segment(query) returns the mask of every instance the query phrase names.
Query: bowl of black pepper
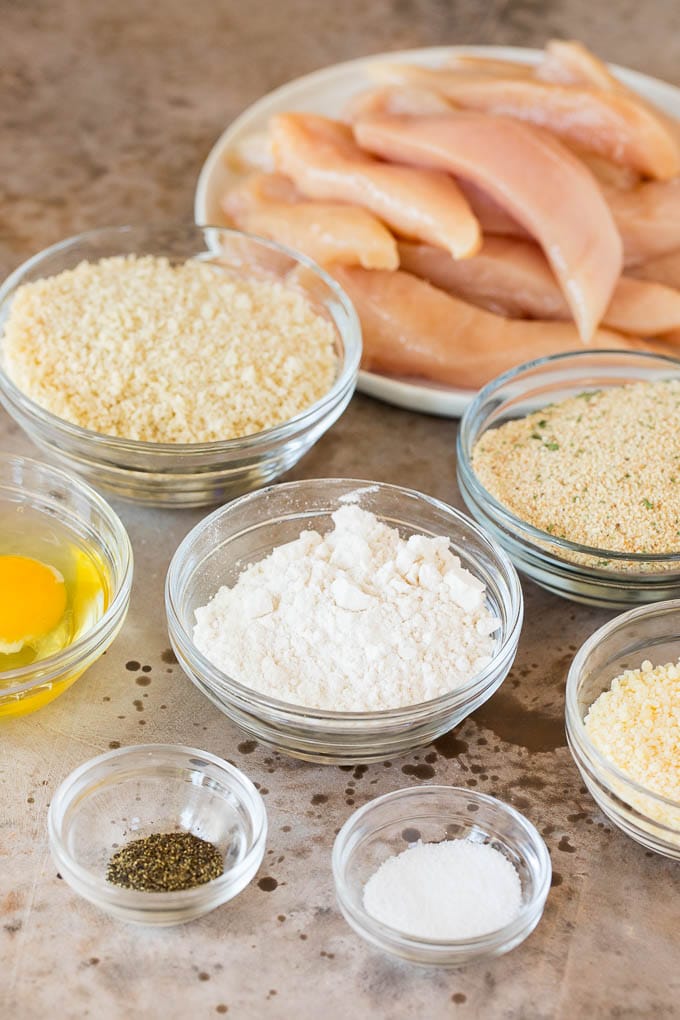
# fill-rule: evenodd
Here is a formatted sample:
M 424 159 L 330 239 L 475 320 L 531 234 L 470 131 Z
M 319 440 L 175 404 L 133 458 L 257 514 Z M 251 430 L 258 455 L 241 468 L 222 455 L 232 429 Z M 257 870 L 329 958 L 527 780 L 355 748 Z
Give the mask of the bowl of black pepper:
M 259 869 L 264 853 L 267 830 L 266 812 L 261 796 L 242 772 L 213 754 L 185 746 L 150 744 L 114 750 L 82 764 L 63 781 L 52 799 L 48 817 L 50 848 L 60 876 L 80 895 L 122 921 L 158 926 L 174 925 L 196 918 L 227 902 L 244 889 Z

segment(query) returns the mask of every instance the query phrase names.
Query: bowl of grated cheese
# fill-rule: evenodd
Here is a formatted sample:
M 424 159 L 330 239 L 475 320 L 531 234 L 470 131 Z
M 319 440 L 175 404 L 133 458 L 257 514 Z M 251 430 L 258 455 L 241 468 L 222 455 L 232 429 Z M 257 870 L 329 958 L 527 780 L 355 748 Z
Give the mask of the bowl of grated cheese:
M 19 267 L 0 288 L 0 400 L 31 439 L 58 461 L 120 497 L 154 505 L 195 506 L 218 503 L 265 484 L 293 466 L 344 411 L 354 391 L 361 352 L 361 333 L 354 309 L 338 285 L 309 259 L 274 243 L 229 229 L 189 226 L 104 228 L 70 238 L 41 252 Z
M 569 670 L 566 688 L 566 728 L 569 747 L 584 781 L 599 807 L 624 833 L 649 849 L 680 861 L 680 600 L 676 599 L 636 608 L 616 617 L 595 632 L 580 648 Z
M 208 516 L 189 533 L 173 556 L 165 585 L 169 635 L 181 666 L 195 685 L 222 711 L 253 736 L 290 755 L 311 761 L 347 764 L 382 760 L 428 743 L 449 730 L 490 697 L 505 679 L 516 653 L 523 613 L 521 587 L 510 560 L 475 524 L 458 511 L 421 493 L 388 484 L 342 479 L 318 479 L 277 485 L 246 495 Z

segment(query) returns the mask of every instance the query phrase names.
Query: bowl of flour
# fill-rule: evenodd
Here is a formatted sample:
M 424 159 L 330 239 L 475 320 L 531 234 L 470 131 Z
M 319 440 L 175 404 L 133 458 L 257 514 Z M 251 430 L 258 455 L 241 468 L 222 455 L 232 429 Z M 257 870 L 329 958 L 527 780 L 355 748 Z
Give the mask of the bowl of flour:
M 505 678 L 514 659 L 522 621 L 522 594 L 517 575 L 507 556 L 473 522 L 451 507 L 418 492 L 387 484 L 341 479 L 314 479 L 275 486 L 241 498 L 214 512 L 190 532 L 173 557 L 165 588 L 170 638 L 181 666 L 197 687 L 242 728 L 285 753 L 308 760 L 341 763 L 377 761 L 428 743 L 453 727 L 492 695 Z

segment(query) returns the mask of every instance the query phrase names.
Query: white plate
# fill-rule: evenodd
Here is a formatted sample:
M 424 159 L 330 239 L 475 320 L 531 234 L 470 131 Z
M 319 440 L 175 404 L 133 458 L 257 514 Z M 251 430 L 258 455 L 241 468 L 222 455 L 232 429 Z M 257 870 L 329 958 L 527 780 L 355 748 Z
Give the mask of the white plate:
M 214 145 L 200 173 L 195 196 L 194 211 L 196 223 L 218 225 L 225 223 L 219 200 L 234 182 L 235 175 L 228 165 L 227 156 L 230 149 L 248 136 L 265 131 L 270 117 L 276 113 L 297 110 L 338 116 L 353 95 L 376 83 L 367 72 L 368 65 L 385 62 L 406 62 L 435 68 L 454 54 L 467 54 L 528 63 L 538 63 L 543 51 L 511 47 L 467 46 L 429 48 L 380 54 L 331 66 L 292 81 L 266 95 L 249 107 L 227 128 Z M 390 377 L 363 371 L 359 375 L 358 389 L 389 403 L 413 410 L 450 417 L 459 417 L 473 397 L 475 392 L 426 382 Z M 670 114 L 680 118 L 680 89 L 638 72 L 612 65 L 611 69 L 624 83 Z

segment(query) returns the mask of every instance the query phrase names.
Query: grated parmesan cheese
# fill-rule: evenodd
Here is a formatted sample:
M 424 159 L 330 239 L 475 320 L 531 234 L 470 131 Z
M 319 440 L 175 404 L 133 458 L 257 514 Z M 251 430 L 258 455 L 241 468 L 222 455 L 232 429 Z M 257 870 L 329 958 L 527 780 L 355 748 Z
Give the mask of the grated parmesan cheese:
M 649 816 L 676 826 L 680 824 L 680 661 L 655 667 L 646 659 L 639 669 L 627 670 L 613 679 L 609 690 L 602 693 L 591 706 L 584 720 L 586 730 L 594 745 L 607 760 L 632 779 L 652 792 L 677 802 L 679 809 L 667 811 L 650 799 L 637 798 L 636 806 Z
M 76 425 L 108 435 L 152 442 L 186 443 L 218 441 L 247 436 L 285 422 L 318 401 L 332 386 L 336 370 L 334 325 L 317 312 L 301 293 L 275 280 L 239 277 L 216 265 L 193 259 L 178 265 L 154 256 L 117 256 L 89 263 L 22 286 L 16 291 L 5 328 L 4 355 L 8 375 L 21 390 L 43 408 Z

